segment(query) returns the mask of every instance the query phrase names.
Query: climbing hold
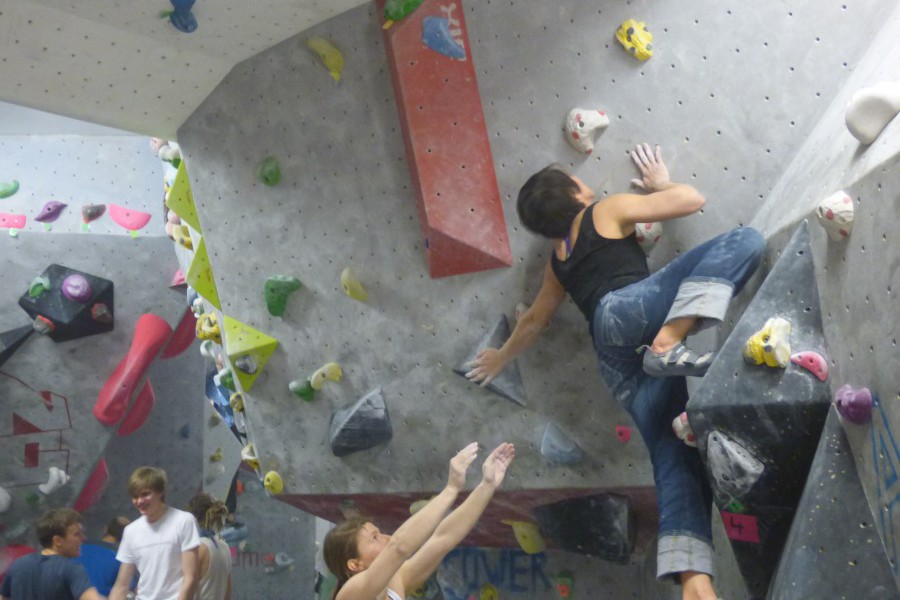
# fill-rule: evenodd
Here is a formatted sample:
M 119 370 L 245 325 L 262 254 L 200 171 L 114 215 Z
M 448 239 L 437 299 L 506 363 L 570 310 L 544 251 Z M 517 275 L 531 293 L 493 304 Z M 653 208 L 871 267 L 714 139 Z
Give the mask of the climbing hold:
M 436 16 L 428 16 L 423 19 L 422 24 L 423 29 L 422 40 L 425 45 L 432 50 L 450 58 L 464 61 L 466 57 L 465 47 L 461 44 L 460 30 L 458 26 L 451 29 L 450 19 Z
M 213 428 L 217 426 L 222 422 L 222 418 L 218 412 L 210 414 L 209 421 L 209 428 Z
M 404 18 L 413 12 L 418 6 L 422 4 L 423 0 L 386 0 L 384 7 L 384 17 L 386 21 L 396 22 Z
M 545 551 L 546 544 L 537 525 L 533 523 L 529 522 L 513 520 L 504 520 L 501 522 L 511 526 L 517 541 L 524 552 L 528 554 L 535 554 Z
M 248 530 L 246 524 L 242 523 L 236 523 L 222 529 L 220 533 L 221 537 L 229 544 L 233 544 L 240 542 L 248 537 Z
M 479 352 L 488 347 L 500 348 L 510 335 L 510 329 L 506 315 L 500 315 L 494 325 L 481 339 L 478 343 L 462 361 L 453 367 L 453 371 L 464 378 L 471 369 L 471 364 Z M 525 394 L 524 387 L 517 362 L 513 361 L 494 379 L 486 385 L 486 389 L 525 407 Z
M 249 442 L 241 449 L 241 458 L 247 465 L 254 469 L 259 469 L 259 460 L 254 446 L 252 442 Z
M 174 8 L 169 17 L 170 21 L 175 28 L 184 33 L 191 33 L 197 29 L 198 25 L 197 21 L 191 10 L 196 0 L 170 0 Z
M 716 430 L 711 430 L 706 439 L 707 452 L 706 456 L 711 486 L 721 507 L 736 499 L 744 498 L 763 474 L 765 469 L 764 464 L 740 443 L 721 432 Z
M 283 275 L 268 277 L 264 285 L 264 297 L 268 311 L 273 316 L 281 316 L 284 314 L 289 294 L 301 288 L 301 283 L 296 277 Z
M 786 368 L 790 360 L 791 350 L 790 343 L 791 323 L 782 317 L 774 317 L 767 320 L 762 329 L 750 337 L 744 346 L 743 355 L 745 362 L 754 365 L 760 365 L 765 364 L 771 367 Z
M 625 426 L 616 426 L 615 430 L 618 440 L 624 444 L 630 440 L 632 433 L 630 428 Z
M 560 549 L 624 564 L 628 563 L 635 544 L 637 530 L 635 514 L 627 497 L 614 494 L 599 494 L 570 498 L 532 508 L 532 513 L 544 537 Z
M 196 334 L 199 339 L 204 340 L 210 340 L 218 345 L 222 343 L 218 317 L 215 312 L 211 312 L 201 314 L 196 323 Z
M 815 211 L 819 223 L 825 230 L 831 240 L 839 241 L 849 236 L 854 218 L 854 207 L 852 199 L 844 191 L 838 191 L 822 200 Z
M 8 213 L 0 213 L 0 228 L 10 228 L 10 235 L 14 235 L 13 230 L 24 228 L 27 220 L 25 215 Z
M 129 231 L 137 231 L 144 227 L 150 221 L 152 214 L 134 210 L 114 204 L 109 204 L 108 208 L 110 216 L 114 222 Z
M 545 426 L 542 438 L 540 453 L 547 461 L 563 464 L 576 464 L 582 460 L 583 456 L 581 448 L 564 433 L 556 424 L 551 421 Z
M 284 484 L 280 475 L 275 471 L 269 471 L 265 476 L 263 482 L 266 490 L 273 495 L 278 495 L 284 492 Z
M 198 320 L 206 310 L 203 298 L 195 295 L 190 305 L 190 309 Z
M 48 277 L 40 275 L 34 278 L 30 284 L 27 292 L 29 298 L 36 298 L 40 296 L 44 293 L 50 290 L 50 283 Z
M 56 221 L 59 217 L 62 211 L 66 208 L 67 204 L 54 200 L 46 203 L 34 218 L 35 221 L 46 223 L 51 223 Z
M 229 404 L 234 412 L 243 412 L 245 408 L 244 400 L 244 396 L 242 392 L 235 392 L 230 395 L 229 400 Z
M 0 514 L 4 513 L 10 508 L 11 502 L 11 497 L 6 488 L 0 487 Z
M 340 457 L 359 451 L 364 450 L 389 441 L 392 437 L 392 428 L 385 400 L 381 388 L 376 388 L 357 401 L 354 405 L 339 410 L 333 413 L 330 426 L 330 442 L 332 451 L 335 456 Z
M 821 381 L 825 381 L 828 376 L 829 370 L 827 362 L 823 356 L 813 351 L 804 351 L 791 355 L 791 362 L 805 368 L 811 372 Z
M 74 273 L 69 275 L 63 280 L 61 288 L 62 294 L 71 301 L 83 303 L 88 301 L 94 295 L 89 281 L 82 275 L 78 273 Z
M 52 465 L 49 469 L 49 475 L 48 482 L 38 486 L 39 491 L 44 495 L 48 495 L 68 483 L 70 477 L 65 471 Z
M 169 287 L 172 289 L 177 290 L 182 287 L 186 287 L 186 281 L 183 272 L 180 268 L 175 271 L 169 284 Z
M 200 346 L 200 350 L 201 356 L 212 360 L 216 360 L 216 356 L 215 343 L 211 340 L 204 340 Z
M 256 359 L 251 355 L 243 355 L 236 358 L 234 364 L 235 368 L 244 374 L 253 375 L 257 373 L 259 369 Z
M 571 597 L 574 587 L 574 576 L 572 572 L 568 571 L 560 571 L 555 577 L 556 589 L 559 597 L 563 599 L 567 599 Z
M 217 384 L 233 392 L 237 390 L 236 389 L 233 372 L 229 368 L 224 368 L 218 372 L 214 378 L 217 382 Z
M 335 81 L 339 83 L 344 64 L 344 58 L 340 50 L 329 40 L 319 37 L 311 37 L 307 39 L 306 44 L 319 58 L 328 70 Z
M 181 246 L 189 250 L 193 250 L 193 243 L 190 235 L 190 231 L 187 225 L 177 225 L 172 228 L 172 239 Z
M 19 189 L 19 183 L 17 180 L 13 180 L 9 183 L 0 183 L 0 199 L 4 199 L 10 197 L 16 193 Z
M 846 420 L 859 425 L 863 425 L 870 422 L 873 403 L 873 397 L 869 389 L 865 387 L 854 389 L 848 384 L 844 384 L 835 392 L 834 403 L 839 414 Z
M 112 325 L 114 320 L 113 315 L 109 307 L 103 303 L 95 303 L 91 308 L 91 318 L 92 320 L 105 325 Z
M 431 500 L 431 497 L 426 499 L 420 499 L 415 501 L 411 503 L 409 507 L 409 511 L 410 515 L 413 515 L 426 506 Z
M 639 60 L 645 61 L 653 55 L 652 35 L 646 27 L 645 22 L 638 22 L 633 19 L 626 19 L 616 31 L 615 35 L 617 40 L 622 44 L 626 51 Z
M 342 272 L 340 277 L 342 287 L 346 295 L 361 302 L 365 302 L 368 296 L 367 293 L 351 268 L 347 267 Z
M 106 211 L 106 204 L 89 204 L 82 206 L 81 211 L 82 217 L 85 224 L 92 222 L 100 218 Z
M 871 144 L 900 111 L 900 81 L 890 82 L 885 81 L 859 90 L 852 95 L 845 112 L 845 122 L 851 134 L 865 145 Z
M 673 430 L 677 438 L 681 440 L 690 447 L 697 447 L 697 443 L 686 412 L 683 412 L 673 419 L 672 426 Z
M 312 401 L 315 396 L 315 390 L 312 386 L 309 377 L 305 379 L 301 379 L 293 380 L 289 383 L 288 387 L 291 392 L 297 396 L 307 401 Z
M 274 186 L 279 183 L 281 176 L 280 166 L 278 160 L 272 156 L 267 156 L 258 164 L 256 172 L 257 179 L 262 183 L 268 186 Z
M 497 589 L 493 584 L 489 583 L 484 583 L 479 590 L 479 600 L 499 600 L 499 593 Z
M 218 447 L 209 457 L 209 462 L 221 462 L 224 457 L 224 453 L 222 448 Z
M 189 439 L 191 432 L 191 428 L 190 424 L 185 424 L 179 429 L 179 434 L 182 439 Z
M 340 365 L 335 362 L 330 362 L 317 369 L 309 379 L 310 386 L 316 390 L 320 390 L 326 380 L 337 382 L 341 380 L 343 374 Z
M 56 325 L 51 320 L 41 315 L 37 315 L 33 322 L 33 327 L 36 332 L 43 335 L 48 335 L 56 331 Z
M 658 222 L 650 223 L 635 223 L 635 234 L 639 244 L 646 254 L 650 253 L 660 239 L 663 231 L 662 223 Z
M 152 411 L 155 404 L 155 394 L 150 380 L 147 379 L 136 396 L 129 411 L 122 420 L 116 432 L 117 436 L 125 436 L 130 434 L 139 429 L 146 421 Z
M 732 499 L 727 505 L 725 510 L 732 513 L 739 514 L 746 512 L 746 508 L 743 503 L 736 499 Z
M 566 139 L 577 151 L 587 154 L 592 153 L 595 135 L 604 130 L 609 124 L 609 120 L 605 112 L 594 109 L 585 109 L 576 107 L 570 110 L 566 117 L 565 126 Z

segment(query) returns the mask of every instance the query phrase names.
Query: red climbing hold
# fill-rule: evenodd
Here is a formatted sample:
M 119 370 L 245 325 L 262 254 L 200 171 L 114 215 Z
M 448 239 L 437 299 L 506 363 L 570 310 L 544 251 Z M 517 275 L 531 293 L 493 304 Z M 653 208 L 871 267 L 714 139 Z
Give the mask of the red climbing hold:
M 138 319 L 130 349 L 103 386 L 93 409 L 95 417 L 105 425 L 115 425 L 125 416 L 131 399 L 138 390 L 140 383 L 149 367 L 171 336 L 172 330 L 168 323 L 160 317 L 152 314 L 144 314 Z
M 793 354 L 790 358 L 792 363 L 796 364 L 810 371 L 821 381 L 825 381 L 828 376 L 829 370 L 827 362 L 823 356 L 813 351 L 804 351 Z
M 616 426 L 616 434 L 620 442 L 626 443 L 630 440 L 631 436 L 631 428 L 624 426 Z
M 81 514 L 95 504 L 103 495 L 108 485 L 110 478 L 108 466 L 104 457 L 101 457 L 95 467 L 75 501 L 73 509 Z
M 179 323 L 176 327 L 168 343 L 162 352 L 161 359 L 168 359 L 179 355 L 187 349 L 196 338 L 196 317 L 189 306 L 185 311 Z
M 155 401 L 155 395 L 150 381 L 148 378 L 142 387 L 133 404 L 131 409 L 122 421 L 120 426 L 117 431 L 117 436 L 123 436 L 131 434 L 142 426 L 152 411 Z

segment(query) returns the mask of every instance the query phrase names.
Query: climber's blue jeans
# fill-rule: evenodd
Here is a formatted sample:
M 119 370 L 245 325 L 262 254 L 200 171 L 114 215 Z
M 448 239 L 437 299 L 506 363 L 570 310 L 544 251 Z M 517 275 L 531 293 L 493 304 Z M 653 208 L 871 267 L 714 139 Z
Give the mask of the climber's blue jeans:
M 690 570 L 712 574 L 711 515 L 711 490 L 697 449 L 688 446 L 676 437 L 671 422 L 685 409 L 688 397 L 685 377 L 653 378 L 643 372 L 640 348 L 651 343 L 661 327 L 670 320 L 683 317 L 698 317 L 696 329 L 721 322 L 733 293 L 739 292 L 758 266 L 765 247 L 765 239 L 754 229 L 741 227 L 719 236 L 681 255 L 645 279 L 609 293 L 602 298 L 594 312 L 592 330 L 601 375 L 619 403 L 629 412 L 649 450 L 654 472 L 659 514 L 658 578 Z

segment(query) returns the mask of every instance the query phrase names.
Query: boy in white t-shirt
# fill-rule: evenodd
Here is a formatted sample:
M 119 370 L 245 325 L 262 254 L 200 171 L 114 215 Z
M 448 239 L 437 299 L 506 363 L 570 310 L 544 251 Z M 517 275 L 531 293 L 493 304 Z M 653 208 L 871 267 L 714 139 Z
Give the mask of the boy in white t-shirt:
M 142 515 L 125 528 L 116 558 L 122 563 L 116 582 L 109 596 L 109 600 L 124 600 L 136 571 L 140 574 L 137 589 L 137 600 L 193 600 L 198 586 L 198 548 L 200 544 L 199 532 L 194 517 L 189 513 L 165 505 L 165 493 L 166 475 L 162 469 L 151 467 L 139 467 L 129 478 L 128 491 L 134 505 Z

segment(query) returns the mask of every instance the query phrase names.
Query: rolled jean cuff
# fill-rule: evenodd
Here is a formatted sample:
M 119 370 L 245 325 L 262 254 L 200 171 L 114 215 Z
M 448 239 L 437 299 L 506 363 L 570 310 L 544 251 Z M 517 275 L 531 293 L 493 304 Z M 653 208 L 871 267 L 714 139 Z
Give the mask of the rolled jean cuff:
M 692 278 L 682 281 L 672 306 L 665 320 L 665 324 L 679 318 L 692 317 L 698 319 L 690 333 L 696 333 L 706 328 L 717 325 L 724 319 L 734 291 L 734 284 L 728 280 L 709 278 Z
M 692 571 L 706 574 L 713 578 L 713 559 L 712 544 L 687 535 L 664 535 L 659 538 L 657 554 L 657 579 L 676 577 L 680 573 L 687 571 Z

